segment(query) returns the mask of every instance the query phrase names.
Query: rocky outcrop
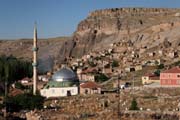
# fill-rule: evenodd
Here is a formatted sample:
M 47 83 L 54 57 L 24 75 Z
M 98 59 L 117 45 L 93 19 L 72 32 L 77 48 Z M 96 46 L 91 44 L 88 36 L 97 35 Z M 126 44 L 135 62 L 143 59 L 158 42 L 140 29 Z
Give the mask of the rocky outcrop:
M 92 12 L 88 15 L 86 19 L 83 20 L 78 24 L 77 29 L 74 33 L 72 37 L 62 39 L 58 38 L 46 40 L 42 40 L 38 42 L 39 50 L 39 57 L 41 58 L 44 56 L 52 56 L 59 62 L 63 61 L 70 57 L 74 57 L 78 58 L 85 54 L 88 54 L 89 52 L 102 50 L 108 48 L 110 44 L 114 43 L 118 43 L 127 45 L 130 43 L 138 49 L 143 46 L 147 46 L 147 48 L 151 48 L 157 46 L 161 43 L 167 38 L 169 42 L 176 41 L 179 39 L 179 35 L 177 31 L 179 31 L 180 21 L 179 12 L 180 14 L 180 9 L 173 9 L 151 8 L 114 8 L 110 9 L 97 10 Z M 17 41 L 1 41 L 0 48 L 0 54 L 13 55 L 21 58 L 32 59 L 31 49 L 32 45 L 32 41 L 28 40 L 21 40 Z
M 145 32 L 151 31 L 153 30 L 148 30 L 148 28 L 154 29 L 159 29 L 160 30 L 155 32 L 159 32 L 167 30 L 169 30 L 167 28 L 171 27 L 174 23 L 173 22 L 179 21 L 179 17 L 175 17 L 175 15 L 180 10 L 178 9 L 173 9 L 151 8 L 114 8 L 112 9 L 97 10 L 95 11 L 90 13 L 86 19 L 81 21 L 78 25 L 76 30 L 73 36 L 73 40 L 68 44 L 73 44 L 73 49 L 71 53 L 70 56 L 79 57 L 89 52 L 94 50 L 97 46 L 102 46 L 101 49 L 106 48 L 107 48 L 110 43 L 117 42 L 122 42 L 124 39 L 127 43 L 127 41 L 132 41 L 129 39 L 131 39 L 136 42 L 137 41 L 136 39 L 139 34 L 139 33 L 143 33 L 146 29 L 147 31 Z M 141 41 L 144 41 L 145 38 L 151 36 L 151 33 L 147 33 L 147 36 L 146 36 L 142 34 L 144 39 L 141 38 Z M 151 28 L 153 26 L 157 26 L 155 27 L 157 28 Z M 164 24 L 166 28 L 165 30 L 163 25 Z M 159 27 L 156 25 L 160 25 L 160 27 Z M 143 43 L 141 44 L 147 44 L 145 43 L 141 42 Z
M 156 111 L 125 111 L 121 113 L 121 118 L 124 120 L 178 120 L 180 119 L 180 115 L 179 112 L 162 112 L 158 111 L 160 112 Z

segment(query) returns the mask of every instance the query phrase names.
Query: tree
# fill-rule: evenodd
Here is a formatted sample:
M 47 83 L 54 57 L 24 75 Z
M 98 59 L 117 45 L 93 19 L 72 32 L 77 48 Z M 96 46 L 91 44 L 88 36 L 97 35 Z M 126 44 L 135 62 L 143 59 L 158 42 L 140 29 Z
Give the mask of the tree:
M 159 66 L 158 64 L 158 69 L 163 69 L 164 68 L 164 64 L 160 64 Z
M 32 77 L 32 67 L 31 62 L 27 61 L 20 60 L 12 56 L 0 56 L 0 82 L 4 82 L 7 78 L 8 80 L 8 85 L 18 80 L 28 76 L 28 77 Z
M 7 110 L 10 112 L 17 112 L 21 110 L 28 110 L 39 109 L 43 108 L 44 99 L 45 98 L 39 95 L 35 95 L 27 93 L 23 93 L 25 94 L 21 94 L 13 97 L 8 97 L 6 101 L 5 101 L 7 106 Z
M 105 74 L 101 73 L 99 75 L 98 73 L 95 77 L 95 81 L 98 82 L 103 82 L 108 80 L 109 79 Z
M 112 66 L 113 67 L 118 67 L 119 65 L 118 61 L 114 60 L 113 59 Z
M 16 82 L 15 84 L 15 88 L 19 89 L 24 90 L 26 87 L 19 82 Z
M 88 63 L 91 67 L 95 67 L 97 65 L 92 61 L 88 61 Z
M 158 68 L 154 73 L 156 76 L 160 76 L 160 72 L 161 72 Z
M 135 98 L 134 97 L 131 103 L 131 105 L 129 109 L 130 110 L 139 110 L 137 103 Z
M 180 61 L 178 61 L 173 64 L 176 66 L 180 65 Z

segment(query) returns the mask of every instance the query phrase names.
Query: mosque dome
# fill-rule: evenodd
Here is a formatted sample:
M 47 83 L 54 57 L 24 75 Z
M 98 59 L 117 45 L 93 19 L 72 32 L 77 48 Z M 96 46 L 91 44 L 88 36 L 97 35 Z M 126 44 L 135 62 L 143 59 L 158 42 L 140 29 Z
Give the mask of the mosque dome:
M 65 81 L 76 81 L 78 79 L 76 73 L 69 68 L 67 67 L 65 67 L 61 69 L 55 73 L 52 77 L 52 81 L 62 82 Z

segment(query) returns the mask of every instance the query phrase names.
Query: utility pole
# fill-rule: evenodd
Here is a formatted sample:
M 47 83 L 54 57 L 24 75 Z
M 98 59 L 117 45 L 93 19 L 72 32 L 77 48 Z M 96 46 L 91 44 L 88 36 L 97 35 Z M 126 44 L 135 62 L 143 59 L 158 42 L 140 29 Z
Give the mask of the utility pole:
M 134 72 L 133 74 L 133 97 L 134 95 Z
M 118 72 L 118 92 L 117 90 L 118 96 L 118 109 L 117 113 L 118 117 L 119 120 L 121 119 L 120 106 L 120 74 Z
M 5 81 L 5 100 L 4 98 L 5 104 L 5 109 L 4 116 L 6 119 L 7 115 L 7 78 Z
M 7 115 L 7 101 L 8 91 L 7 84 L 8 86 L 9 73 L 9 66 L 10 65 L 6 64 L 5 71 L 5 100 L 4 98 L 5 104 L 5 109 L 4 116 L 6 119 Z

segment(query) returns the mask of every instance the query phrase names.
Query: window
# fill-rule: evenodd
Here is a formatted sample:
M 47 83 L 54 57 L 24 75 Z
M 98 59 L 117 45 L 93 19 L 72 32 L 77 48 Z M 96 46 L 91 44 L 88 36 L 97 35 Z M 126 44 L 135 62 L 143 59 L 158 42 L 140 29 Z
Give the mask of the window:
M 168 80 L 168 84 L 171 84 L 171 80 Z
M 177 84 L 180 85 L 180 80 L 177 80 Z
M 55 91 L 56 90 L 52 89 L 52 93 L 55 93 Z
M 72 89 L 71 92 L 74 93 L 74 89 Z
M 169 73 L 168 77 L 170 78 L 171 76 Z
M 64 89 L 62 89 L 62 93 L 64 93 Z

